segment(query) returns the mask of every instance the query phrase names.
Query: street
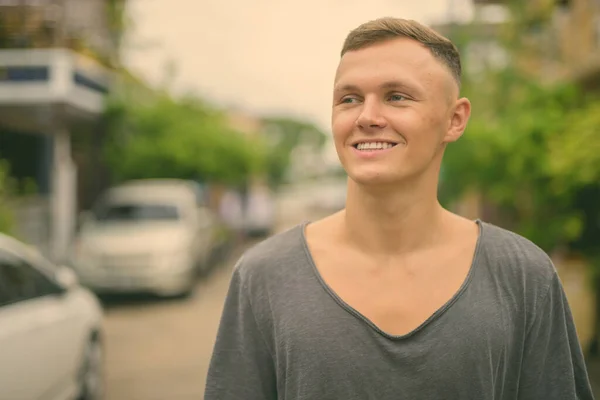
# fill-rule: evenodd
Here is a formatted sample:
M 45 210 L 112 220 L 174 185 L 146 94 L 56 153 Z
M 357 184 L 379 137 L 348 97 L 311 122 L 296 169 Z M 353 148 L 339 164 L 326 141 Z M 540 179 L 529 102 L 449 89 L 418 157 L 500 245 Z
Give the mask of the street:
M 233 267 L 237 259 L 245 249 L 261 239 L 253 239 L 233 251 L 229 257 L 214 268 L 209 276 L 199 281 L 193 297 L 186 299 L 164 300 L 145 296 L 109 299 L 105 303 L 106 380 L 107 390 L 106 400 L 202 400 L 206 375 L 222 309 Z M 281 232 L 306 219 L 314 220 L 332 210 L 326 208 L 314 210 L 314 204 L 323 198 L 323 187 L 331 187 L 331 181 L 323 184 L 289 188 L 278 195 L 276 232 Z M 344 190 L 343 186 L 338 185 L 340 191 Z
M 217 330 L 218 324 L 232 269 L 238 251 L 209 277 L 199 283 L 194 296 L 188 299 L 166 300 L 143 298 L 107 305 L 105 330 L 106 344 L 106 370 L 107 400 L 181 400 L 202 399 L 208 365 Z

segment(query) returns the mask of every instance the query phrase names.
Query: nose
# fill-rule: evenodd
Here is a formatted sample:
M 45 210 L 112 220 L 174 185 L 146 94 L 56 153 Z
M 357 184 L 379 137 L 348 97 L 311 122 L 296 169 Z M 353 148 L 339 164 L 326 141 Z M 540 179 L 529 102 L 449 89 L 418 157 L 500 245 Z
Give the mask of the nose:
M 387 124 L 386 120 L 382 113 L 382 105 L 376 99 L 370 98 L 372 99 L 366 99 L 363 103 L 361 112 L 356 121 L 356 125 L 360 128 L 365 129 L 371 129 L 384 128 Z

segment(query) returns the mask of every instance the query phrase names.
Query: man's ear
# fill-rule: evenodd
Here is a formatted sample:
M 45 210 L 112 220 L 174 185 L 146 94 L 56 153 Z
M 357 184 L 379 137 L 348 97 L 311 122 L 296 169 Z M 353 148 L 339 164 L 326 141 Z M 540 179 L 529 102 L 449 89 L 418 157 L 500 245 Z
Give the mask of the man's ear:
M 465 130 L 471 113 L 471 102 L 466 98 L 460 98 L 454 103 L 452 114 L 451 114 L 447 132 L 444 138 L 444 143 L 449 143 L 457 141 L 461 137 Z

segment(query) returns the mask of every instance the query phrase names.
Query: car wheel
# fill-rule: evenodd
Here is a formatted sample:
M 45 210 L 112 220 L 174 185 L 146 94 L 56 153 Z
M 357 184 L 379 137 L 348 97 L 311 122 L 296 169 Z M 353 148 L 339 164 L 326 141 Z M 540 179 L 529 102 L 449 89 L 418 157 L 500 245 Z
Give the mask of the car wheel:
M 79 374 L 80 390 L 80 394 L 77 400 L 100 400 L 103 398 L 104 390 L 104 376 L 103 372 L 104 365 L 103 350 L 101 341 L 95 337 L 89 340 L 85 350 L 83 361 Z

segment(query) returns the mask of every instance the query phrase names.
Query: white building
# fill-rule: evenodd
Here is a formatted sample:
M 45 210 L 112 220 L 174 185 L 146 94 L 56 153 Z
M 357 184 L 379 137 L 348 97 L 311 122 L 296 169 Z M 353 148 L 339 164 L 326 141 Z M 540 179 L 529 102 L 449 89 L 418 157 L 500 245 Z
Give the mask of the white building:
M 18 0 L 0 0 L 0 121 L 0 157 L 9 161 L 14 176 L 18 179 L 29 178 L 37 188 L 37 196 L 26 203 L 14 205 L 17 212 L 17 235 L 40 248 L 57 261 L 62 261 L 68 249 L 74 230 L 77 212 L 77 169 L 72 150 L 73 143 L 95 134 L 95 127 L 103 111 L 105 97 L 110 87 L 110 71 L 91 57 L 83 54 L 84 45 L 100 58 L 112 61 L 116 56 L 106 14 L 107 0 Z

